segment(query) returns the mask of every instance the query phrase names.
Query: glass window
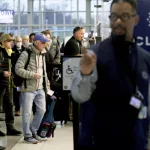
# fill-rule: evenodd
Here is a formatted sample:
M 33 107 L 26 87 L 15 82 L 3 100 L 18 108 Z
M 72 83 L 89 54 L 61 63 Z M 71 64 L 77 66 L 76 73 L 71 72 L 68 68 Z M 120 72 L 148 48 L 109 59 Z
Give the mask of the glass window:
M 39 31 L 39 27 L 33 27 L 33 31 L 34 33 L 38 33 L 42 31 Z
M 79 3 L 79 11 L 86 11 L 86 0 L 80 0 Z
M 77 12 L 71 12 L 69 13 L 65 13 L 65 24 L 77 24 Z
M 4 0 L 1 0 L 0 3 L 0 10 L 13 10 L 13 3 L 15 3 L 11 0 L 6 0 L 8 1 Z
M 44 5 L 47 10 L 60 11 L 76 11 L 77 9 L 77 0 L 45 0 L 45 4 Z
M 66 1 L 68 6 L 69 7 L 67 7 L 69 11 L 77 11 L 77 0 L 68 0 Z M 81 3 L 81 0 L 80 1 Z
M 7 26 L 1 26 L 0 29 L 1 32 L 8 33 L 8 29 Z
M 65 37 L 70 36 L 72 36 L 72 31 L 65 31 Z
M 71 24 L 71 19 L 72 21 L 71 17 L 71 13 L 65 13 L 65 24 Z
M 78 23 L 82 25 L 82 24 L 86 24 L 86 12 L 79 12 L 79 16 Z
M 56 24 L 63 24 L 64 22 L 64 16 L 62 12 L 57 12 L 56 15 Z
M 94 5 L 97 5 L 97 1 L 95 0 L 91 0 L 91 11 L 95 11 L 96 7 L 95 9 Z
M 76 26 L 72 27 L 65 27 L 65 36 L 72 36 L 73 34 L 73 30 L 75 27 Z
M 23 24 L 27 24 L 27 13 L 21 13 L 20 16 L 20 23 Z
M 18 27 L 17 26 L 15 27 L 10 26 L 12 27 L 5 27 L 7 28 L 7 32 L 5 33 L 10 33 L 11 31 L 14 35 L 15 36 L 19 35 L 18 34 Z
M 46 12 L 45 15 L 45 20 L 46 24 L 54 24 L 54 12 Z
M 39 24 L 39 13 L 38 12 L 34 12 L 33 15 L 33 24 Z
M 23 12 L 27 11 L 28 9 L 27 9 L 27 0 L 20 0 L 20 11 Z M 11 4 L 14 11 L 18 11 L 18 0 L 9 0 L 10 1 L 10 3 Z M 8 0 L 7 0 L 8 1 Z
M 94 12 L 91 12 L 91 24 L 94 24 L 95 14 Z
M 33 14 L 30 13 L 29 18 L 32 18 L 32 20 L 28 21 L 28 10 L 32 12 L 31 8 L 28 9 L 28 0 L 20 0 L 20 21 L 21 25 L 20 32 L 21 35 L 26 34 L 30 34 L 27 32 L 41 32 L 41 30 L 43 30 L 50 29 L 55 36 L 60 36 L 60 39 L 63 39 L 63 37 L 68 36 L 72 36 L 72 32 L 74 27 L 78 24 L 82 26 L 86 27 L 86 0 L 32 0 L 33 4 Z M 91 22 L 90 20 L 91 27 L 90 25 L 91 30 L 94 30 L 94 27 L 95 19 L 98 19 L 95 21 L 101 21 L 103 22 L 102 27 L 104 31 L 104 34 L 108 35 L 109 31 L 109 18 L 108 18 L 111 0 L 110 2 L 104 2 L 100 0 L 88 0 L 91 1 L 91 17 L 90 15 Z M 0 6 L 0 10 L 14 10 L 13 26 L 9 26 L 9 24 L 0 24 L 0 30 L 6 32 L 14 32 L 15 35 L 19 34 L 18 33 L 18 0 L 1 0 Z M 97 5 L 97 1 L 99 5 L 103 3 L 103 7 L 98 9 L 93 6 Z M 77 1 L 79 5 L 77 10 Z M 25 26 L 28 25 L 28 22 L 31 27 Z M 41 17 L 41 20 L 39 20 L 39 17 Z M 41 9 L 41 13 L 40 15 L 40 11 Z M 79 12 L 76 11 L 79 10 Z M 41 26 L 42 23 L 42 28 Z
M 20 13 L 20 24 L 27 24 L 27 13 Z M 18 25 L 18 13 L 16 11 L 14 14 L 14 19 L 13 23 L 17 25 Z
M 26 13 L 28 9 L 27 8 L 27 0 L 20 0 L 20 10 L 21 12 L 25 12 L 26 10 Z M 17 1 L 18 1 L 19 0 L 17 0 Z
M 71 15 L 71 24 L 77 24 L 77 12 L 72 12 Z
M 14 14 L 14 24 L 18 24 L 18 13 L 16 11 Z
M 39 1 L 33 1 L 33 12 L 39 11 Z
M 21 27 L 20 30 L 20 35 L 22 36 L 28 34 L 28 29 L 25 25 L 25 27 Z

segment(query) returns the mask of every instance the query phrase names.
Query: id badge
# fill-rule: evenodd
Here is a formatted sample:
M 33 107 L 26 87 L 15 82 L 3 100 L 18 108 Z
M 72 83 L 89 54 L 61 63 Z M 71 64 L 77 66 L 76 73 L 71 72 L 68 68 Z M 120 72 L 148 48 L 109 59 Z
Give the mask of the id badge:
M 142 105 L 142 106 L 139 113 L 138 118 L 141 119 L 146 119 L 147 117 L 147 107 Z
M 20 87 L 17 87 L 17 91 L 20 91 Z
M 136 96 L 132 96 L 129 103 L 130 105 L 138 109 L 140 109 L 141 105 L 142 105 L 142 101 L 138 98 Z

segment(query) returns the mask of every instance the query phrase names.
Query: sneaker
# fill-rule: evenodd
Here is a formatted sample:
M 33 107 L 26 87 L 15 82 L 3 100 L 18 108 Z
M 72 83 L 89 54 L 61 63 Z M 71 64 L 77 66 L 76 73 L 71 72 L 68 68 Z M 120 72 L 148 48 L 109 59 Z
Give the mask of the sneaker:
M 39 141 L 32 137 L 24 137 L 24 141 L 27 143 L 35 144 L 39 143 Z
M 33 138 L 41 142 L 43 141 L 47 141 L 47 138 L 43 138 L 37 135 L 38 134 L 33 134 Z

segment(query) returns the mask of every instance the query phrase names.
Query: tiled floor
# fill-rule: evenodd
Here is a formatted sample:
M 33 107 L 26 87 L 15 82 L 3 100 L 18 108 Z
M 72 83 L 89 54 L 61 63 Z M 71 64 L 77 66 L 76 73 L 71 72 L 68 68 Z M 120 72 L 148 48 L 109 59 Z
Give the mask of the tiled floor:
M 5 136 L 4 138 L 0 137 L 0 145 L 6 145 L 7 142 L 7 145 L 6 150 L 34 150 L 32 149 L 41 150 L 73 150 L 73 136 L 72 123 L 70 122 L 67 123 L 67 125 L 60 125 L 60 122 L 57 122 L 57 129 L 56 127 L 54 138 L 49 138 L 47 141 L 36 144 L 30 144 L 24 143 L 23 136 Z M 21 130 L 21 117 L 15 117 L 15 125 L 16 129 Z M 5 124 L 4 122 L 0 122 L 0 130 L 6 133 Z M 4 117 L 4 114 L 0 113 L 0 117 Z

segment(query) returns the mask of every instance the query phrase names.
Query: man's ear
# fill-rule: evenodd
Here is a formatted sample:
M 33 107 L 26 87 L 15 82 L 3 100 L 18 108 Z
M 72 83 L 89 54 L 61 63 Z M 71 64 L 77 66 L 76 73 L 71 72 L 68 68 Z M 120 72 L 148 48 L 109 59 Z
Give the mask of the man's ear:
M 137 25 L 139 23 L 140 17 L 141 16 L 137 15 L 135 17 L 135 25 Z
M 34 41 L 34 44 L 37 45 L 38 43 L 38 41 Z

